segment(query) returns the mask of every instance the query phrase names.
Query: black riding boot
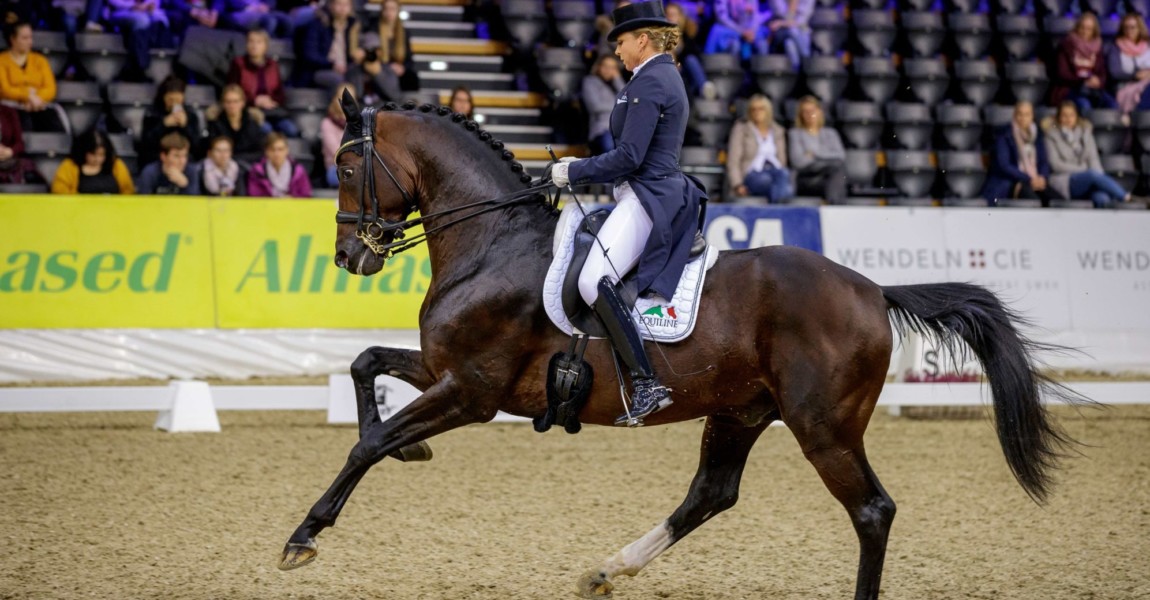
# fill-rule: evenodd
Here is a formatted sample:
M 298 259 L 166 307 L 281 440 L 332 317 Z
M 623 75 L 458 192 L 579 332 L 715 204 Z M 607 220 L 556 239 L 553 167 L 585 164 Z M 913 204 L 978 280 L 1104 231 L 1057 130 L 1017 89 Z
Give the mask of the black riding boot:
M 668 389 L 659 383 L 650 364 L 641 339 L 634 322 L 614 283 L 607 277 L 603 277 L 598 284 L 599 297 L 594 306 L 594 310 L 606 327 L 615 350 L 630 369 L 633 392 L 631 398 L 630 413 L 622 415 L 615 420 L 615 425 L 620 426 L 624 425 L 634 427 L 643 425 L 643 418 L 672 404 Z

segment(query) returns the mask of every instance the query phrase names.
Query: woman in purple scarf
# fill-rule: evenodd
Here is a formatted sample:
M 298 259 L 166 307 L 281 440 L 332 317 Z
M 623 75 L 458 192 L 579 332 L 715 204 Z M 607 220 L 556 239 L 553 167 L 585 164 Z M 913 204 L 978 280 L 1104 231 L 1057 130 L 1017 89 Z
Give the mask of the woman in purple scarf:
M 1081 113 L 1087 113 L 1093 108 L 1117 108 L 1117 102 L 1105 89 L 1107 75 L 1102 49 L 1102 41 L 1097 17 L 1091 13 L 1085 13 L 1077 20 L 1074 30 L 1065 37 L 1059 45 L 1054 72 L 1055 76 L 1055 84 L 1052 88 L 1050 102 L 1056 106 L 1065 100 L 1072 100 L 1077 104 Z

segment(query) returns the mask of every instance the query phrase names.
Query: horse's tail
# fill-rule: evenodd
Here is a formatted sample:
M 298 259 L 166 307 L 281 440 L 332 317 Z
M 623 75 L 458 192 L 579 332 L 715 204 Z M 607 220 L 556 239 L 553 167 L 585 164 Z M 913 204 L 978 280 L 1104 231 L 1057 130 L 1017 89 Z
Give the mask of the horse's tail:
M 1065 450 L 1076 443 L 1055 425 L 1042 404 L 1042 396 L 1056 396 L 1072 403 L 1090 402 L 1039 372 L 1034 354 L 1039 351 L 1067 349 L 1035 343 L 1022 335 L 1016 327 L 1027 322 L 1002 303 L 994 293 L 980 286 L 961 283 L 934 284 L 882 287 L 892 322 L 901 333 L 909 330 L 933 337 L 956 358 L 965 354 L 957 338 L 965 341 L 981 363 L 992 392 L 997 434 L 1007 462 L 1017 480 L 1031 498 L 1040 504 L 1045 501 L 1052 483 L 1052 474 Z

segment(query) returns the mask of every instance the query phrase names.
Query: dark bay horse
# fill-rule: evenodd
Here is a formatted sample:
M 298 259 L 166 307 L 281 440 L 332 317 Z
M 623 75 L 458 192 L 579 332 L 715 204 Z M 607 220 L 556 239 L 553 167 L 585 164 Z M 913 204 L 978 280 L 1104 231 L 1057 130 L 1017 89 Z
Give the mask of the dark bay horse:
M 707 277 L 697 329 L 684 343 L 648 348 L 663 382 L 673 390 L 674 405 L 646 419 L 648 426 L 706 418 L 699 467 L 684 501 L 664 522 L 578 579 L 578 594 L 590 598 L 610 596 L 617 575 L 635 575 L 649 562 L 700 525 L 736 503 L 742 471 L 752 446 L 772 421 L 785 422 L 829 490 L 845 507 L 861 545 L 855 599 L 876 599 L 895 506 L 868 463 L 862 438 L 885 381 L 892 349 L 893 328 L 922 331 L 954 344 L 965 342 L 983 364 L 992 394 L 998 436 L 1008 465 L 1026 493 L 1039 502 L 1046 497 L 1063 448 L 1072 442 L 1054 424 L 1041 403 L 1042 394 L 1071 395 L 1036 371 L 1033 345 L 1017 332 L 1018 319 L 986 288 L 958 283 L 882 287 L 816 253 L 788 246 L 724 252 Z M 521 165 L 486 132 L 443 107 L 387 106 L 377 114 L 344 96 L 346 150 L 338 156 L 340 218 L 336 263 L 363 276 L 380 270 L 403 220 L 418 209 L 428 229 L 443 227 L 427 238 L 433 274 L 419 317 L 422 351 L 376 347 L 366 350 L 352 365 L 359 412 L 359 438 L 339 475 L 287 541 L 280 568 L 302 567 L 317 556 L 316 535 L 333 525 L 358 482 L 372 466 L 390 455 L 407 461 L 430 458 L 427 438 L 462 426 L 491 420 L 499 410 L 531 418 L 546 410 L 546 370 L 550 357 L 569 342 L 545 315 L 540 292 L 551 258 L 556 212 L 541 196 L 489 210 L 471 204 L 532 189 Z M 592 341 L 586 355 L 598 376 L 581 422 L 609 426 L 622 410 L 608 341 Z M 423 392 L 415 401 L 385 421 L 380 421 L 372 385 L 379 373 L 399 377 Z

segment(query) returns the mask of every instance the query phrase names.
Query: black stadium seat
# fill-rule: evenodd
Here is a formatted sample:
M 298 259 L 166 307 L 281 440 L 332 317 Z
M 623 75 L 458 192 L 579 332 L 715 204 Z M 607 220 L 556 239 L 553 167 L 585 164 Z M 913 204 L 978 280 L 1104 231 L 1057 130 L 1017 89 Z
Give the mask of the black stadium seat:
M 820 8 L 814 10 L 810 22 L 812 41 L 812 51 L 816 54 L 827 56 L 836 54 L 841 50 L 847 38 L 848 28 L 840 9 L 836 8 Z
M 837 121 L 837 127 L 848 147 L 860 149 L 873 149 L 878 147 L 885 126 L 880 105 L 875 103 L 841 101 L 836 105 Z
M 968 152 L 955 151 L 939 153 L 939 167 L 943 175 L 949 191 L 959 198 L 979 198 L 987 173 L 981 152 Z
M 292 120 L 300 129 L 301 137 L 305 139 L 313 139 L 318 136 L 331 99 L 330 91 L 324 89 L 294 88 L 293 87 L 285 88 L 285 103 L 284 108 L 290 112 Z
M 120 35 L 106 33 L 77 33 L 76 38 L 76 46 L 84 68 L 96 81 L 102 84 L 107 84 L 122 76 L 121 72 L 127 60 L 127 54 Z
M 889 103 L 886 108 L 886 117 L 891 129 L 893 146 L 910 150 L 922 150 L 928 146 L 932 136 L 934 127 L 934 119 L 929 106 L 924 104 L 908 103 Z
M 901 29 L 905 32 L 908 44 L 916 57 L 930 57 L 937 54 L 944 40 L 945 26 L 941 13 L 911 11 L 901 13 L 900 23 Z
M 804 65 L 804 71 L 808 88 L 826 105 L 834 104 L 842 94 L 848 82 L 848 74 L 839 57 L 835 56 L 812 56 L 807 59 Z
M 730 111 L 728 101 L 724 100 L 697 100 L 692 111 L 692 117 L 695 129 L 699 133 L 703 146 L 718 147 L 726 143 L 733 121 L 733 116 Z
M 971 59 L 983 58 L 993 37 L 989 19 L 985 14 L 950 13 L 947 18 L 947 24 L 956 45 L 962 58 Z
M 886 10 L 856 9 L 851 12 L 851 23 L 854 29 L 854 34 L 856 42 L 866 55 L 876 56 L 889 54 L 897 32 L 892 14 Z
M 968 101 L 977 106 L 983 106 L 993 100 L 997 93 L 1000 85 L 1000 80 L 995 63 L 989 59 L 980 60 L 961 60 L 955 62 L 955 78 L 963 95 Z
M 57 93 L 56 102 L 62 106 L 69 119 L 73 132 L 77 134 L 84 132 L 94 126 L 103 111 L 103 100 L 100 94 L 99 85 L 93 82 L 59 81 L 57 85 Z
M 924 151 L 897 150 L 887 152 L 887 167 L 891 174 L 896 186 L 903 195 L 910 197 L 922 197 L 928 195 L 934 184 L 936 176 L 936 167 L 932 164 L 931 153 Z
M 54 74 L 59 78 L 63 73 L 68 61 L 68 48 L 65 34 L 61 32 L 37 30 L 33 38 L 33 50 L 39 52 L 45 56 Z
M 26 131 L 23 135 L 25 147 L 25 153 L 34 163 L 38 172 L 48 181 L 52 181 L 60 164 L 70 153 L 72 139 L 65 133 L 39 133 Z
M 1010 60 L 1025 60 L 1033 57 L 1039 37 L 1039 32 L 1034 16 L 1022 14 L 1000 14 L 996 20 L 996 26 L 998 37 L 1004 45 Z
M 1036 105 L 1043 103 L 1049 83 L 1046 64 L 1038 62 L 1029 62 L 1021 63 L 1006 63 L 1005 74 L 1013 95 L 1016 101 L 1028 101 Z
M 886 103 L 895 95 L 899 82 L 899 75 L 890 58 L 880 57 L 860 57 L 853 60 L 851 66 L 854 76 L 863 94 L 871 101 L 881 103 Z
M 501 5 L 502 13 L 509 31 L 520 48 L 529 48 L 544 35 L 547 27 L 547 17 L 541 0 L 505 0 Z
M 949 76 L 945 62 L 939 58 L 919 58 L 903 60 L 903 68 L 911 92 L 924 103 L 932 105 L 938 103 L 945 95 L 950 83 Z
M 726 52 L 714 54 L 703 54 L 702 59 L 702 64 L 707 76 L 708 80 L 714 83 L 720 98 L 731 99 L 736 95 L 743 83 L 745 72 L 741 66 L 738 57 Z
M 155 85 L 144 83 L 117 83 L 107 87 L 108 98 L 114 118 L 129 132 L 137 139 L 142 135 L 142 121 L 155 96 Z
M 794 70 L 789 58 L 784 55 L 772 54 L 774 55 L 760 55 L 752 57 L 751 71 L 762 91 L 777 105 L 790 95 L 797 82 L 798 75 Z
M 1116 154 L 1121 151 L 1130 129 L 1122 120 L 1122 113 L 1116 109 L 1094 109 L 1090 114 L 1089 119 L 1093 125 L 1094 136 L 1100 155 Z
M 594 32 L 594 21 L 596 16 L 593 3 L 579 1 L 565 1 L 553 3 L 557 29 L 560 35 L 567 43 L 570 48 L 581 48 L 590 41 Z
M 936 118 L 945 143 L 950 149 L 963 151 L 975 149 L 982 140 L 983 130 L 979 107 L 971 105 L 944 104 L 936 107 Z
M 1128 191 L 1133 189 L 1137 183 L 1139 174 L 1136 168 L 1133 156 L 1126 154 L 1116 154 L 1101 157 L 1102 166 L 1104 171 L 1118 182 L 1124 189 Z

